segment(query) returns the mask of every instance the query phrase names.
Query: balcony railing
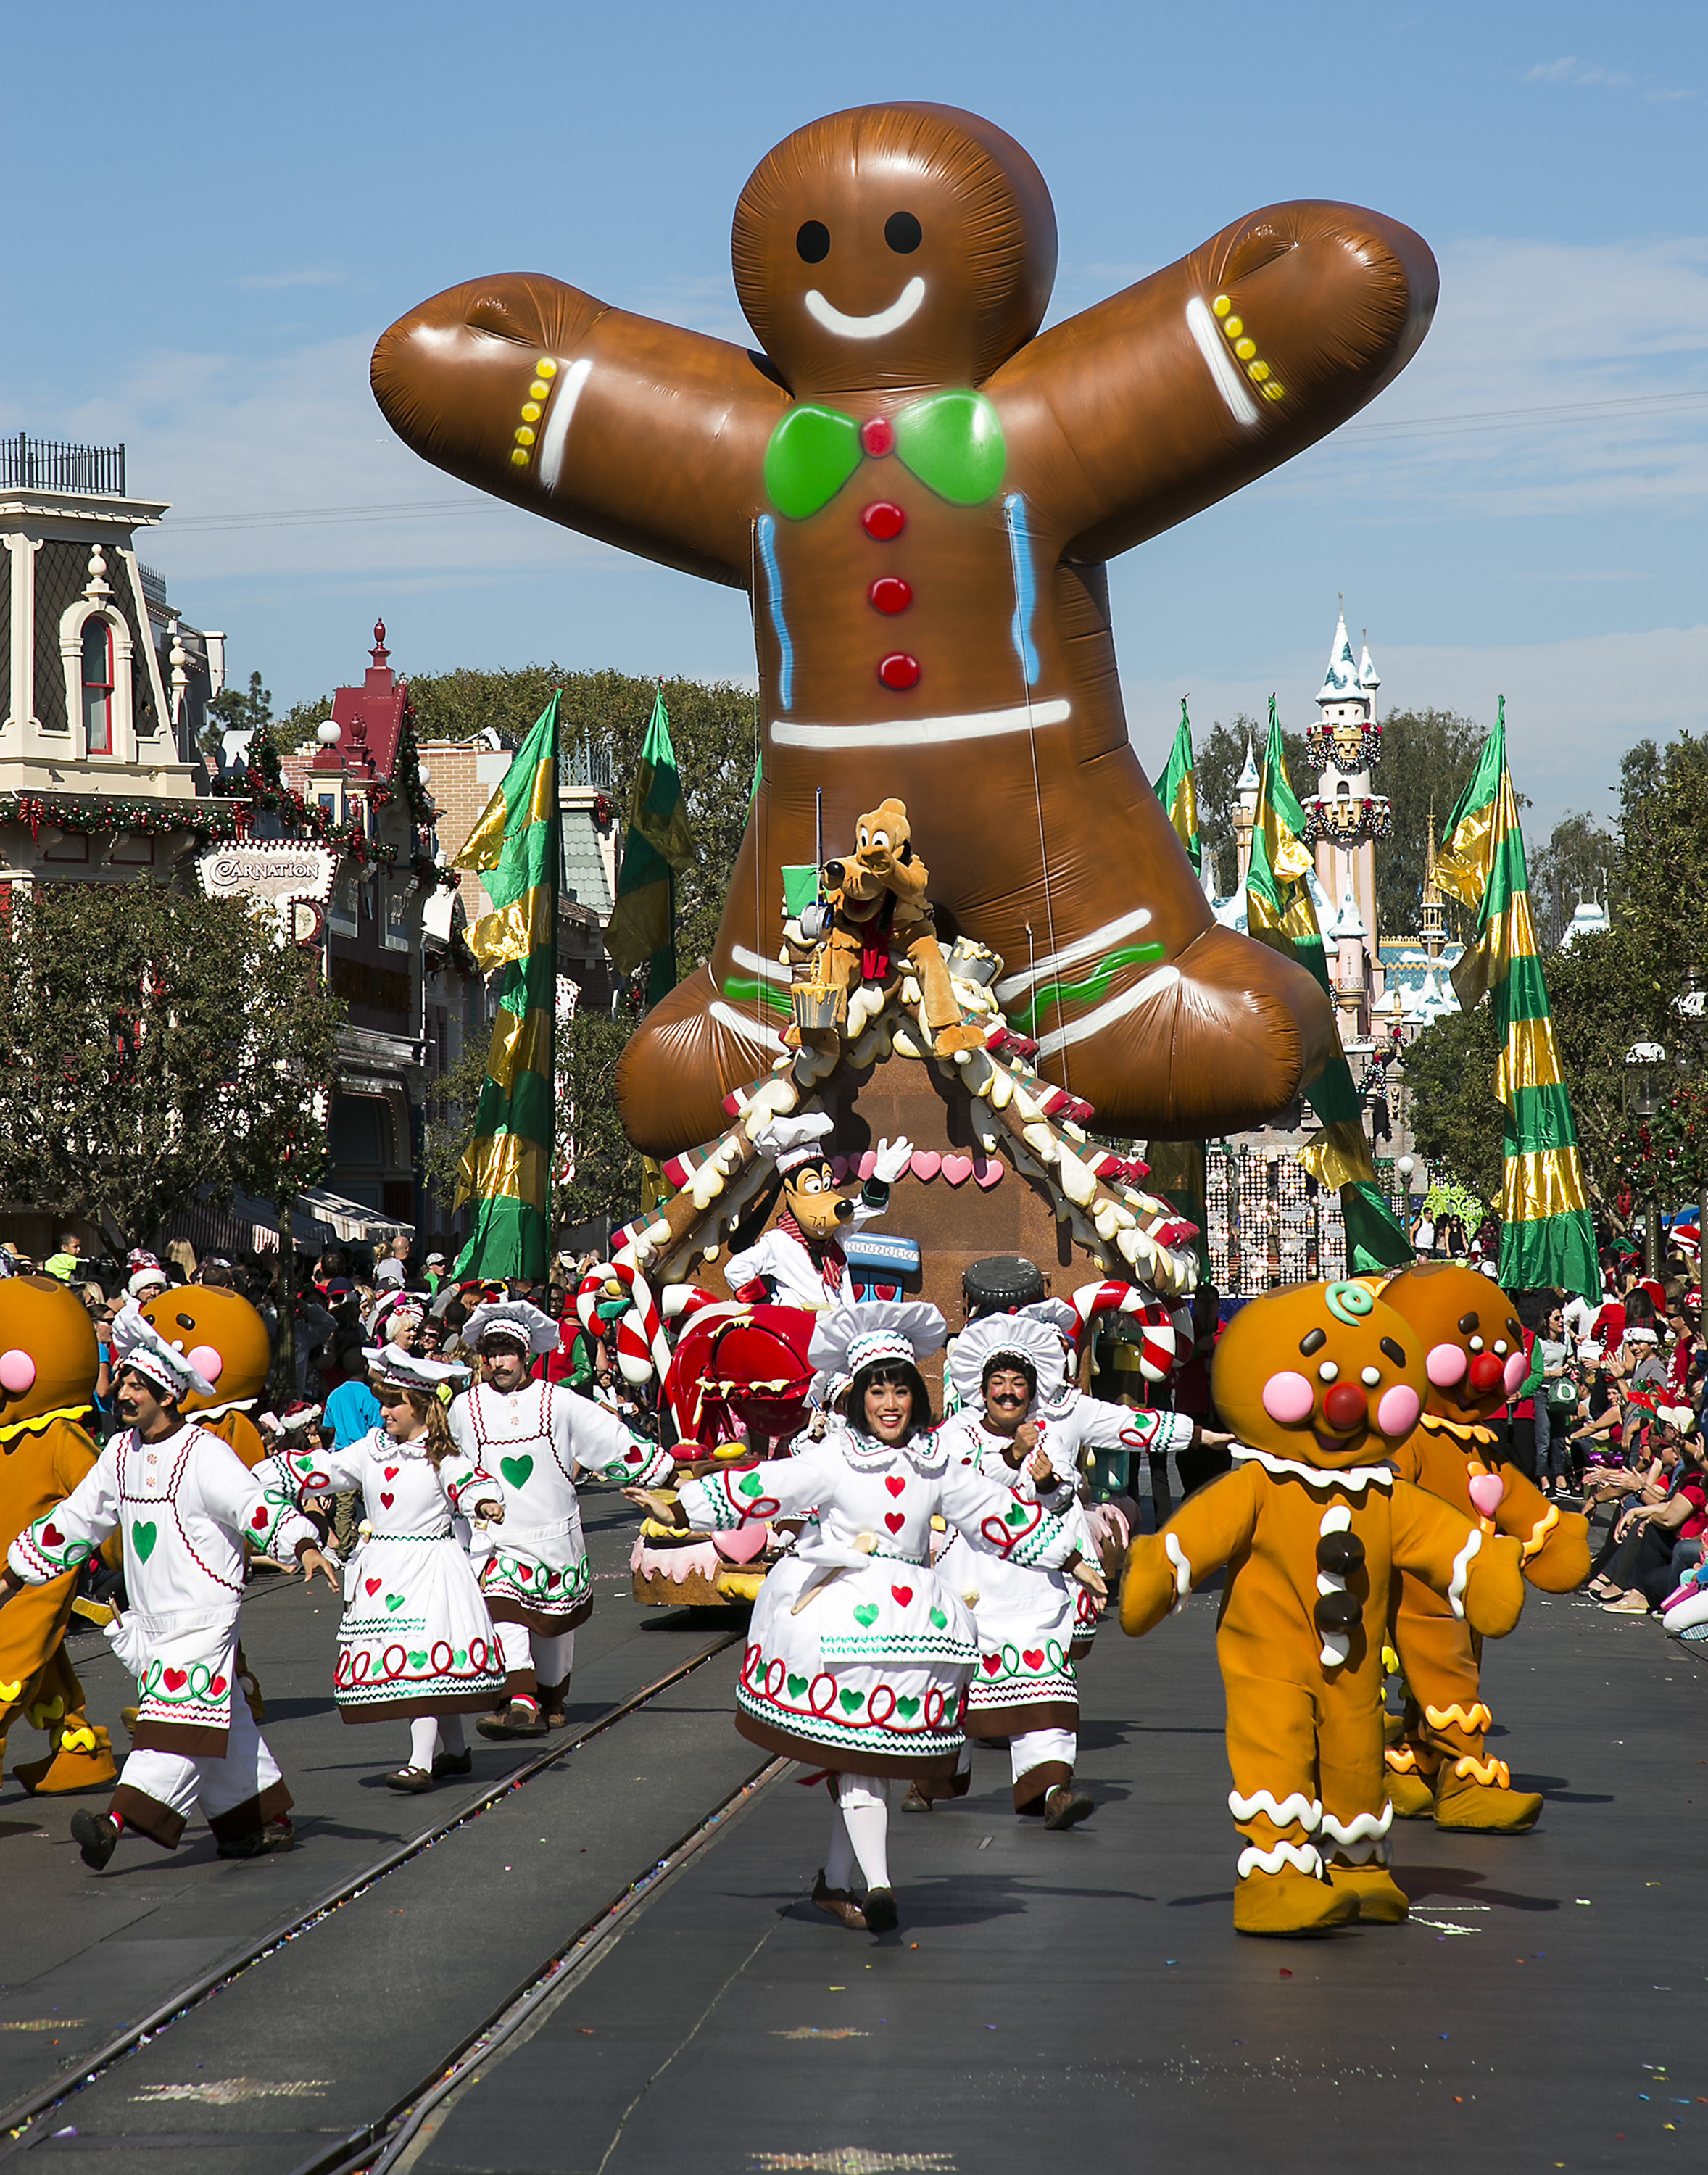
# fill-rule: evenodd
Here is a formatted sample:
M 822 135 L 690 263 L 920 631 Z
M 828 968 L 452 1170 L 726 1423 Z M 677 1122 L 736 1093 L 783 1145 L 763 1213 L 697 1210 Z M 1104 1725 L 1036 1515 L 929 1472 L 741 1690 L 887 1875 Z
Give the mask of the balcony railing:
M 83 446 L 36 440 L 20 431 L 15 437 L 0 438 L 0 487 L 37 488 L 122 496 L 126 491 L 126 450 L 122 442 L 116 447 Z

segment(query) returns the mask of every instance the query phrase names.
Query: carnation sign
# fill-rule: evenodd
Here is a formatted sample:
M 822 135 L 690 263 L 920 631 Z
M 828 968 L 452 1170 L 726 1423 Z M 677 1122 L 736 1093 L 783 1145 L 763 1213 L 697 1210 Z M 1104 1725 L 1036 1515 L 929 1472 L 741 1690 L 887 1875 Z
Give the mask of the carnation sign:
M 287 841 L 266 841 L 212 846 L 196 856 L 198 878 L 206 897 L 241 898 L 260 903 L 276 903 L 289 900 L 324 903 L 330 897 L 339 856 L 326 848 Z

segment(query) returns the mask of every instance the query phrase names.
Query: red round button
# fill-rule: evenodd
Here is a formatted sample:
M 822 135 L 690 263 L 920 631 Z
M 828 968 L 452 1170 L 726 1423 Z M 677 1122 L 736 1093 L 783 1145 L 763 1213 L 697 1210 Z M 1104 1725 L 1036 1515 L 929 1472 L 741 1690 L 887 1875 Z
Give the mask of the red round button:
M 902 508 L 892 502 L 879 501 L 867 506 L 861 513 L 861 523 L 866 533 L 876 540 L 889 541 L 899 535 L 906 523 L 906 517 Z
M 886 418 L 881 416 L 870 419 L 860 427 L 859 437 L 863 449 L 869 457 L 880 458 L 888 455 L 893 449 L 895 443 L 895 432 L 892 424 Z
M 903 692 L 912 689 L 919 681 L 920 666 L 917 659 L 905 653 L 892 653 L 881 660 L 877 669 L 881 683 L 893 691 Z
M 875 609 L 886 615 L 895 615 L 905 610 L 912 602 L 913 594 L 910 584 L 903 578 L 897 577 L 883 577 L 874 582 L 869 590 L 869 600 Z

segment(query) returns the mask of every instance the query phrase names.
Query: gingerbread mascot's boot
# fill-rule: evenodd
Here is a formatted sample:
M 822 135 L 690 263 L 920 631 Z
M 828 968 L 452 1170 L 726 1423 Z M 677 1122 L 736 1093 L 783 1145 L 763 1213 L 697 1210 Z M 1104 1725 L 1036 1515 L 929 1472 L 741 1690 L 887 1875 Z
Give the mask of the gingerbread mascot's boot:
M 1132 1541 L 1120 1603 L 1123 1629 L 1141 1635 L 1181 1607 L 1196 1583 L 1228 1566 L 1216 1642 L 1226 1692 L 1231 1813 L 1245 1841 L 1238 1861 L 1234 1924 L 1242 1933 L 1297 1935 L 1404 1919 L 1408 1901 L 1387 1867 L 1392 1809 L 1385 1782 L 1382 1711 L 1384 1635 L 1397 1576 L 1409 1570 L 1475 1627 L 1499 1634 L 1512 1628 L 1523 1601 L 1516 1542 L 1484 1536 L 1467 1518 L 1396 1474 L 1389 1460 L 1414 1429 L 1426 1376 L 1419 1340 L 1360 1283 L 1278 1289 L 1243 1308 L 1222 1335 L 1212 1370 L 1215 1404 L 1237 1436 L 1232 1471 L 1196 1493 L 1158 1534 Z
M 911 811 L 943 930 L 977 940 L 1007 963 L 998 997 L 1050 1079 L 1090 1102 L 1115 1131 L 1195 1138 L 1247 1125 L 1286 1104 L 1335 1047 L 1331 1008 L 1303 968 L 1217 925 L 1130 742 L 1118 688 L 1103 562 L 1261 476 L 1345 421 L 1402 368 L 1428 328 L 1438 279 L 1427 245 L 1396 221 L 1341 204 L 1288 203 L 1248 215 L 1164 270 L 1038 335 L 1056 268 L 1055 215 L 1043 177 L 1021 146 L 979 116 L 939 106 L 894 104 L 836 113 L 794 133 L 763 160 L 740 197 L 732 236 L 736 289 L 762 354 L 628 314 L 542 274 L 485 278 L 437 296 L 392 327 L 375 350 L 371 382 L 388 421 L 410 445 L 447 471 L 572 528 L 751 594 L 759 651 L 763 772 L 712 959 L 652 1011 L 625 1054 L 618 1093 L 629 1137 L 653 1154 L 680 1153 L 720 1130 L 722 1097 L 764 1069 L 789 1019 L 787 969 L 779 968 L 781 866 L 813 861 L 816 793 L 827 836 L 846 836 L 878 777 Z
M 99 1353 L 89 1313 L 78 1297 L 53 1278 L 14 1277 L 0 1282 L 0 1557 L 17 1536 L 77 1487 L 97 1459 L 97 1447 L 81 1424 L 91 1413 Z M 14 1771 L 25 1788 L 50 1794 L 111 1784 L 117 1774 L 106 1731 L 89 1722 L 81 1688 L 62 1647 L 78 1581 L 74 1573 L 20 1592 L 0 1614 L 0 1756 L 18 1718 L 48 1735 L 46 1756 L 14 1763 Z
M 1574 1591 L 1587 1576 L 1591 1563 L 1586 1520 L 1548 1501 L 1528 1478 L 1500 1459 L 1491 1420 L 1529 1373 L 1523 1329 L 1506 1294 L 1482 1274 L 1447 1263 L 1422 1262 L 1399 1272 L 1383 1286 L 1382 1300 L 1402 1317 L 1424 1346 L 1428 1386 L 1418 1429 L 1396 1459 L 1396 1470 L 1474 1520 L 1480 1532 L 1516 1539 L 1526 1581 L 1552 1593 Z M 1386 1756 L 1395 1785 L 1404 1788 L 1408 1816 L 1431 1815 L 1444 1830 L 1519 1834 L 1534 1826 L 1544 1802 L 1538 1793 L 1514 1789 L 1506 1761 L 1489 1755 L 1485 1740 L 1492 1719 L 1482 1684 L 1482 1642 L 1438 1595 L 1406 1576 L 1396 1591 L 1391 1635 L 1409 1687 L 1403 1738 Z

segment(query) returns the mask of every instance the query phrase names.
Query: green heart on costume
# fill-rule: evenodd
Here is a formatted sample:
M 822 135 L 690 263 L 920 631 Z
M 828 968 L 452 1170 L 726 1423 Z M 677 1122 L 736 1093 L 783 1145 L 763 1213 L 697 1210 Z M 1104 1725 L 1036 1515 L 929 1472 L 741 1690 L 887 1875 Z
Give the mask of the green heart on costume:
M 524 1455 L 515 1458 L 502 1458 L 500 1462 L 500 1471 L 504 1480 L 512 1486 L 519 1489 L 525 1485 L 534 1469 L 534 1462 L 532 1455 Z
M 851 1714 L 855 1712 L 865 1704 L 866 1695 L 857 1691 L 842 1691 L 839 1695 L 840 1701 L 846 1712 Z
M 410 1652 L 408 1657 L 409 1664 L 413 1668 L 422 1669 L 427 1666 L 429 1657 L 427 1652 Z
M 905 1695 L 897 1698 L 897 1710 L 905 1721 L 910 1722 L 919 1709 L 920 1701 L 917 1696 Z
M 941 1630 L 946 1628 L 948 1621 L 946 1613 L 934 1606 L 930 1612 L 930 1620 L 935 1628 Z
M 1011 1527 L 1018 1527 L 1026 1523 L 1028 1514 L 1026 1509 L 1017 1503 L 1006 1515 L 1006 1522 Z
M 401 1594 L 396 1595 L 388 1593 L 386 1597 L 386 1607 L 388 1612 L 393 1613 L 404 1603 L 406 1597 Z
M 748 1473 L 737 1485 L 737 1492 L 744 1496 L 751 1499 L 758 1496 L 762 1491 L 763 1483 L 758 1473 L 755 1472 Z
M 790 518 L 801 518 L 827 504 L 852 475 L 862 459 L 859 428 L 851 417 L 813 404 L 800 404 L 790 410 L 773 433 L 763 463 L 766 492 L 780 512 Z
M 877 1607 L 872 1603 L 856 1607 L 854 1612 L 856 1620 L 868 1629 L 874 1622 L 879 1613 Z
M 153 1521 L 134 1523 L 132 1529 L 131 1542 L 139 1561 L 146 1562 L 151 1554 L 157 1540 L 157 1527 Z
M 455 1666 L 461 1668 L 467 1661 L 467 1649 L 458 1649 L 454 1651 L 453 1660 Z
M 797 1699 L 802 1696 L 808 1688 L 809 1679 L 805 1676 L 791 1675 L 787 1678 L 788 1689 L 791 1696 Z
M 990 497 L 1002 482 L 1006 453 L 1000 420 L 990 399 L 972 390 L 951 389 L 932 395 L 904 409 L 895 419 L 897 456 L 930 489 L 955 503 L 973 506 Z

